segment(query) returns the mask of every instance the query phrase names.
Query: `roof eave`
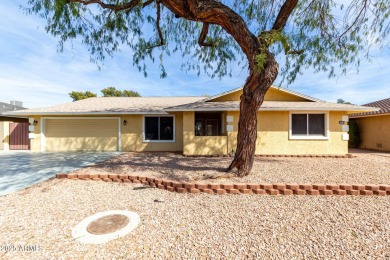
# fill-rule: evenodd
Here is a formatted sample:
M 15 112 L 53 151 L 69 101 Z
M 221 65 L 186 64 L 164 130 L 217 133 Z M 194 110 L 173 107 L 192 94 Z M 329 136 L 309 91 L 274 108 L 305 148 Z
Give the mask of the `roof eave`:
M 348 113 L 364 112 L 371 111 L 375 111 L 372 109 L 364 109 L 366 108 L 353 109 L 351 110 L 347 108 L 345 109 L 341 108 L 323 107 L 322 108 L 314 107 L 309 108 L 305 107 L 301 107 L 287 108 L 283 107 L 275 108 L 260 107 L 258 111 L 345 111 Z M 172 109 L 165 109 L 165 111 L 170 112 L 178 112 L 199 111 L 239 111 L 239 109 L 237 108 L 224 108 L 220 107 L 222 108 L 200 108 Z
M 390 112 L 386 113 L 379 113 L 371 114 L 355 115 L 351 116 L 351 115 L 348 117 L 353 118 L 359 118 L 368 117 L 379 116 L 383 116 L 390 115 Z M 356 113 L 352 113 L 350 114 L 354 114 Z
M 6 115 L 15 116 L 35 116 L 56 115 L 119 115 L 140 114 L 168 114 L 164 111 L 163 110 L 159 111 L 140 111 L 110 112 L 103 111 L 99 112 L 31 112 L 29 113 L 27 112 L 15 114 L 8 114 Z

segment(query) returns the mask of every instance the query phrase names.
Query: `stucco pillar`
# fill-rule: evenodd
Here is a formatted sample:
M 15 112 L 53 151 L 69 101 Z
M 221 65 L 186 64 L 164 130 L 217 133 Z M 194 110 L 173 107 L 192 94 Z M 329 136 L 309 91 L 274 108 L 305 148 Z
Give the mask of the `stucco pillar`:
M 9 123 L 11 122 L 6 121 L 4 122 L 0 122 L 3 124 L 1 136 L 2 138 L 2 146 L 3 150 L 8 151 L 9 149 Z

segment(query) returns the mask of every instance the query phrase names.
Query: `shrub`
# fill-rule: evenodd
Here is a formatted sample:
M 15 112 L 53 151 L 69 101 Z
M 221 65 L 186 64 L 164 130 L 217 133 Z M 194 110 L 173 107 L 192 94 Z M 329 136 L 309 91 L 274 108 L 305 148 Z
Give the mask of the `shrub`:
M 351 148 L 359 148 L 361 141 L 359 128 L 357 122 L 353 120 L 354 121 L 349 121 L 349 136 L 348 147 Z

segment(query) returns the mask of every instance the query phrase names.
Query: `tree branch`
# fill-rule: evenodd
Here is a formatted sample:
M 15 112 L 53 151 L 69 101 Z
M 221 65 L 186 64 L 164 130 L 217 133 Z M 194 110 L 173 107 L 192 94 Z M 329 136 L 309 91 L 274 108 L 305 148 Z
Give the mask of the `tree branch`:
M 367 1 L 365 0 L 363 6 L 359 12 L 356 18 L 353 22 L 338 38 L 338 43 L 341 47 L 341 40 L 343 36 L 347 34 L 347 32 L 351 30 L 358 22 L 360 20 L 364 19 L 365 15 L 367 11 Z
M 229 7 L 217 0 L 161 0 L 162 4 L 175 14 L 176 17 L 181 17 L 188 20 L 201 22 L 211 24 L 215 24 L 220 26 L 229 34 L 234 38 L 246 56 L 249 62 L 249 67 L 250 69 L 254 68 L 255 64 L 253 57 L 253 53 L 259 49 L 259 43 L 255 35 L 251 32 L 243 19 Z
M 85 5 L 93 4 L 97 4 L 101 6 L 101 7 L 105 9 L 109 9 L 114 11 L 131 10 L 135 7 L 140 3 L 140 0 L 133 0 L 127 3 L 121 5 L 113 4 L 107 4 L 102 1 L 98 0 L 67 0 L 67 2 L 79 3 Z
M 101 6 L 101 7 L 105 9 L 109 9 L 116 12 L 126 10 L 129 12 L 138 5 L 141 1 L 142 0 L 133 0 L 127 3 L 119 5 L 117 4 L 107 4 L 100 0 L 65 0 L 69 3 L 71 2 L 75 3 L 79 3 L 85 5 L 93 4 L 97 4 Z M 141 4 L 143 8 L 149 5 L 155 1 L 156 0 L 149 0 Z
M 198 44 L 201 46 L 206 47 L 212 47 L 215 45 L 211 43 L 206 43 L 205 40 L 208 33 L 209 25 L 208 23 L 203 23 L 202 31 L 201 32 L 200 36 L 198 40 Z
M 229 34 L 234 38 L 248 59 L 250 69 L 254 68 L 255 64 L 253 57 L 254 52 L 259 49 L 259 43 L 255 35 L 251 32 L 243 19 L 229 7 L 217 0 L 159 0 L 159 3 L 166 7 L 178 17 L 193 21 L 198 21 L 210 24 L 216 24 L 220 26 Z M 93 4 L 99 4 L 102 8 L 116 11 L 121 11 L 125 10 L 129 12 L 137 6 L 143 0 L 132 0 L 128 3 L 116 5 L 114 4 L 107 4 L 100 0 L 65 0 L 69 2 L 79 3 L 84 5 Z M 160 18 L 158 18 L 158 24 L 157 28 L 160 39 L 159 47 L 163 41 L 160 26 Z M 152 0 L 147 0 L 142 5 L 143 8 L 155 1 Z
M 305 51 L 302 49 L 300 50 L 291 50 L 286 53 L 287 54 L 299 55 L 303 53 Z
M 284 4 L 282 6 L 272 28 L 274 30 L 282 30 L 285 26 L 289 17 L 296 6 L 298 2 L 298 0 L 286 0 Z
M 165 45 L 165 43 L 162 32 L 160 24 L 161 16 L 161 8 L 160 4 L 161 4 L 159 0 L 158 0 L 156 4 L 157 4 L 156 7 L 157 10 L 156 11 L 157 14 L 156 23 L 157 30 L 160 41 L 160 42 L 155 45 L 148 47 L 148 49 L 159 47 Z
M 145 7 L 149 5 L 155 1 L 156 0 L 149 0 L 145 2 L 142 4 L 142 7 Z

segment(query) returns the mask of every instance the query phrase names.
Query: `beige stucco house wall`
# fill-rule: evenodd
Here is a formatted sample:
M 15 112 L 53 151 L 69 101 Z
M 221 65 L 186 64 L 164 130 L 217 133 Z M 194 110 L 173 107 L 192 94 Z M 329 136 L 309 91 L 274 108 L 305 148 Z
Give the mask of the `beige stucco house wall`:
M 390 114 L 383 114 L 385 115 L 370 116 L 366 117 L 362 117 L 354 119 L 357 123 L 359 128 L 361 141 L 360 148 L 367 149 L 383 151 L 390 151 Z
M 259 111 L 257 121 L 258 121 L 257 130 L 256 154 L 261 155 L 292 155 L 313 154 L 344 155 L 348 153 L 348 127 L 340 125 L 340 121 L 346 120 L 348 112 L 352 107 L 331 104 L 319 103 L 320 101 L 292 92 L 288 92 L 275 88 L 271 88 L 267 93 L 264 100 L 270 104 L 275 101 L 278 102 L 275 108 L 264 108 L 272 111 Z M 236 151 L 239 115 L 239 111 L 225 111 L 227 118 L 230 117 L 230 123 L 226 121 L 224 127 L 230 128 L 225 135 L 217 136 L 195 136 L 194 129 L 195 111 L 185 111 L 183 117 L 184 124 L 183 141 L 183 154 L 188 155 L 217 155 L 232 154 Z M 314 138 L 298 139 L 291 135 L 291 113 L 316 113 L 325 114 L 326 126 L 326 136 L 322 138 Z M 218 102 L 228 102 L 239 101 L 243 90 L 237 90 L 226 94 L 218 96 L 209 100 L 215 103 L 218 108 Z M 301 111 L 296 109 L 305 104 Z M 321 110 L 317 111 L 316 107 Z M 284 104 L 286 108 L 283 109 Z
M 87 115 L 73 116 L 72 117 L 59 115 L 41 116 L 33 116 L 32 119 L 38 122 L 34 127 L 34 136 L 31 140 L 31 151 L 35 152 L 46 151 L 65 151 L 69 150 L 80 151 L 115 151 L 119 150 L 124 152 L 135 151 L 133 152 L 150 151 L 164 151 L 181 152 L 183 148 L 183 112 L 170 113 L 174 118 L 175 128 L 175 136 L 174 141 L 160 142 L 147 141 L 143 140 L 143 125 L 144 115 L 125 115 L 115 114 L 108 116 Z M 66 124 L 68 128 L 71 127 L 71 131 L 65 128 L 60 124 Z M 45 148 L 43 150 L 42 137 L 45 139 L 44 144 Z M 87 125 L 84 123 L 88 121 Z
M 239 88 L 210 98 L 200 97 L 174 97 L 92 98 L 41 109 L 33 109 L 11 113 L 29 117 L 31 125 L 31 148 L 32 152 L 55 151 L 121 151 L 125 152 L 160 151 L 180 152 L 186 155 L 225 155 L 232 154 L 236 151 L 239 114 L 239 100 L 243 90 Z M 284 155 L 317 154 L 340 155 L 348 153 L 347 129 L 338 122 L 344 121 L 349 111 L 367 111 L 366 107 L 325 102 L 293 91 L 272 87 L 267 93 L 263 104 L 258 113 L 258 138 L 256 144 L 256 154 L 271 155 Z M 300 113 L 309 114 L 314 113 L 324 115 L 325 132 L 324 136 L 298 138 L 291 135 L 292 113 Z M 169 122 L 173 127 L 172 140 L 153 140 L 145 138 L 145 131 L 146 117 L 169 117 L 174 120 Z M 196 133 L 195 125 L 201 113 L 207 120 L 207 113 L 219 115 L 218 131 L 211 134 L 202 134 Z
M 8 143 L 6 137 L 7 139 L 8 133 L 7 135 L 8 131 L 6 131 L 5 126 L 6 123 L 0 121 L 0 150 L 4 150 L 5 142 L 6 144 Z
M 289 139 L 289 111 L 280 111 L 276 112 L 258 112 L 258 135 L 256 145 L 256 155 L 294 155 L 311 154 L 316 155 L 320 154 L 337 155 L 344 155 L 348 153 L 348 142 L 341 137 L 347 132 L 343 132 L 342 127 L 339 123 L 347 113 L 342 111 L 328 112 L 329 122 L 329 135 L 327 139 L 321 140 L 315 140 L 311 139 L 303 140 Z M 229 131 L 226 136 L 194 136 L 194 112 L 184 112 L 184 143 L 183 154 L 188 155 L 215 155 L 232 154 L 236 150 L 239 114 L 239 112 L 228 112 L 227 115 L 233 117 L 233 131 Z
M 380 100 L 376 101 L 363 105 L 369 107 L 376 107 L 380 109 L 377 111 L 354 114 L 351 115 L 351 120 L 356 121 L 360 132 L 360 137 L 361 141 L 360 148 L 367 149 L 382 151 L 390 151 L 390 98 Z
M 162 151 L 181 152 L 183 149 L 183 112 L 178 112 L 176 113 L 170 113 L 174 118 L 175 130 L 174 141 L 165 141 L 167 142 L 155 141 L 157 142 L 143 140 L 143 125 L 144 115 L 130 115 L 121 117 L 121 121 L 126 120 L 127 124 L 124 126 L 122 126 L 121 135 L 122 151 L 133 151 L 137 152 L 148 151 Z

